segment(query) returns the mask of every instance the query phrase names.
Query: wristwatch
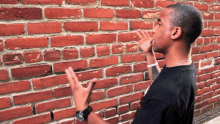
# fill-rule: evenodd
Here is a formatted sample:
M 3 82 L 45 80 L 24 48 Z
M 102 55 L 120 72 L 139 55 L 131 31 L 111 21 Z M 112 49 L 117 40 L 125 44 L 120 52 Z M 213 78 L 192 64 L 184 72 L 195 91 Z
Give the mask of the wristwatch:
M 85 110 L 81 111 L 77 111 L 76 114 L 77 119 L 82 122 L 83 121 L 87 120 L 88 116 L 92 110 L 92 109 L 89 105 Z

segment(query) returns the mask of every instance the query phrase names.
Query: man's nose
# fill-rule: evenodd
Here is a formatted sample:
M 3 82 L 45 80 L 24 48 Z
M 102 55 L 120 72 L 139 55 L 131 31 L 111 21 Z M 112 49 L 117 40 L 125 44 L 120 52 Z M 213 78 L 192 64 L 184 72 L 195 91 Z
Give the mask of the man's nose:
M 152 33 L 155 34 L 157 27 L 157 25 L 152 29 Z

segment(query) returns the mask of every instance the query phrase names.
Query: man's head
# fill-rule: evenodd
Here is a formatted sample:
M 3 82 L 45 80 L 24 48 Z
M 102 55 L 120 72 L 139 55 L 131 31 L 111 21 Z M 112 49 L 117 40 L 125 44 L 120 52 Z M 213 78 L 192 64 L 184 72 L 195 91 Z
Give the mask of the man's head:
M 154 49 L 156 52 L 160 52 L 165 53 L 170 46 L 177 41 L 181 41 L 185 44 L 184 46 L 190 47 L 191 45 L 201 33 L 203 25 L 202 16 L 198 9 L 192 6 L 185 4 L 174 4 L 169 6 L 160 13 L 160 17 L 158 20 L 158 24 L 153 30 L 155 37 Z

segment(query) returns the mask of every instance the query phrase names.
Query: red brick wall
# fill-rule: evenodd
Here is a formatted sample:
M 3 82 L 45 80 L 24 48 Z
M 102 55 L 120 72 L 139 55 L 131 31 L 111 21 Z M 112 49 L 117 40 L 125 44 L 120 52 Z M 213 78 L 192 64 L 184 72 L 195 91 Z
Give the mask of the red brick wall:
M 126 124 L 132 120 L 142 92 L 151 82 L 147 76 L 145 82 L 143 76 L 147 74 L 147 63 L 143 54 L 138 47 L 137 36 L 134 32 L 138 29 L 145 29 L 150 31 L 155 25 L 156 16 L 160 10 L 170 4 L 177 3 L 183 3 L 176 0 L 169 1 L 161 0 L 0 0 L 0 87 L 0 123 L 7 122 L 15 124 L 22 123 L 32 123 L 36 122 L 43 123 L 49 122 L 66 124 L 72 122 L 75 117 L 75 110 L 71 95 L 70 87 L 66 78 L 64 71 L 67 67 L 71 66 L 76 70 L 78 78 L 82 83 L 86 83 L 91 79 L 95 77 L 99 79 L 96 84 L 92 99 L 91 105 L 98 115 L 112 123 L 122 122 Z M 219 106 L 220 102 L 220 50 L 220 0 L 188 0 L 185 3 L 195 6 L 203 13 L 204 19 L 204 31 L 194 44 L 192 57 L 196 67 L 198 68 L 200 60 L 207 58 L 214 57 L 215 65 L 213 67 L 197 71 L 197 92 L 195 114 L 196 116 Z M 164 64 L 164 59 L 162 54 L 156 54 L 161 69 Z M 202 67 L 210 63 L 203 62 Z

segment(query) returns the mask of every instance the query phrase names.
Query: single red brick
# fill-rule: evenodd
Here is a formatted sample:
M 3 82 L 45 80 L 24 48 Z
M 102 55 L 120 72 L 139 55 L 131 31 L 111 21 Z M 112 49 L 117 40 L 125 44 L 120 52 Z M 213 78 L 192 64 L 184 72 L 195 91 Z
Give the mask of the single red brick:
M 143 18 L 151 19 L 155 19 L 159 17 L 160 11 L 143 11 Z
M 109 99 L 104 101 L 93 103 L 92 102 L 91 106 L 93 109 L 93 111 L 96 111 L 109 108 L 115 106 L 117 106 L 117 98 L 113 98 L 115 99 Z
M 43 11 L 45 11 L 45 17 L 51 19 L 67 18 L 80 18 L 81 16 L 81 10 L 79 9 L 63 8 L 47 8 Z
M 16 35 L 24 34 L 25 30 L 24 29 L 24 24 L 0 24 L 0 36 L 3 36 Z
M 134 41 L 138 41 L 139 38 L 137 34 L 135 33 L 119 33 L 118 36 L 118 41 L 121 42 L 127 42 Z
M 82 58 L 91 57 L 95 55 L 95 50 L 92 46 L 91 48 L 81 48 L 80 50 L 80 54 Z
M 116 44 L 112 45 L 112 53 L 115 54 L 123 53 L 124 51 L 124 45 L 122 44 Z
M 131 110 L 136 110 L 138 107 L 140 103 L 140 101 L 134 101 L 136 102 L 132 102 L 131 105 Z
M 61 97 L 68 96 L 72 95 L 71 87 L 69 86 L 67 87 L 63 87 L 54 89 L 54 97 L 57 98 Z
M 119 116 L 115 116 L 115 117 L 107 119 L 105 121 L 110 124 L 115 124 L 119 123 Z
M 73 69 L 73 70 L 82 69 L 86 69 L 87 67 L 87 60 L 78 60 L 76 61 L 62 62 L 55 63 L 53 64 L 54 70 L 54 72 L 64 72 L 65 70 L 66 69 L 70 67 L 74 68 Z
M 74 35 L 72 36 L 57 36 L 51 37 L 51 46 L 54 47 L 71 46 L 83 44 L 83 40 L 84 40 L 83 36 L 79 35 Z
M 95 78 L 99 78 L 103 77 L 103 70 L 101 69 L 97 70 L 94 70 L 81 72 L 77 72 L 76 74 L 79 80 L 79 81 L 83 81 L 88 80 Z
M 144 63 L 139 63 L 134 65 L 134 72 L 140 72 L 147 71 L 148 70 L 147 66 L 147 62 L 142 62 Z
M 220 19 L 220 13 L 215 13 L 215 19 Z
M 72 117 L 76 115 L 76 108 L 74 107 L 75 108 L 70 108 L 62 110 L 58 110 L 53 112 L 54 114 L 54 120 L 57 120 L 55 121 L 60 120 L 66 118 Z
M 0 19 L 3 20 L 7 20 L 22 19 L 41 19 L 42 17 L 42 9 L 40 8 L 0 8 L 0 16 L 1 14 Z
M 165 8 L 170 5 L 176 3 L 173 1 L 156 1 L 156 7 Z
M 198 61 L 207 57 L 207 54 L 195 54 L 197 55 L 192 55 L 192 60 L 194 61 Z
M 134 89 L 135 91 L 138 90 L 144 90 L 148 87 L 150 86 L 152 81 L 150 79 L 149 81 L 145 81 L 143 82 L 137 83 L 134 85 Z
M 51 111 L 51 110 L 63 108 L 71 106 L 71 99 L 69 98 L 64 98 L 66 99 L 61 99 L 49 101 L 41 103 L 36 104 L 36 109 L 37 113 L 39 113 L 47 111 Z
M 91 67 L 100 67 L 112 65 L 118 64 L 118 57 L 116 56 L 110 56 L 112 57 L 102 58 L 91 59 L 89 65 Z
M 117 81 L 118 83 L 117 78 L 107 78 L 109 79 L 98 80 L 95 85 L 93 89 L 97 89 L 106 88 L 113 87 L 113 86 L 117 85 Z
M 138 7 L 149 8 L 153 8 L 154 6 L 154 0 L 132 0 L 132 4 L 134 7 Z
M 141 29 L 152 29 L 153 27 L 153 23 L 149 22 L 137 21 L 133 21 L 131 22 L 130 23 L 130 30 Z
M 211 79 L 212 74 L 210 72 L 209 74 L 201 75 L 199 77 L 199 83 L 201 81 L 205 81 L 209 79 Z
M 136 112 L 134 110 L 133 112 L 129 112 L 120 116 L 121 117 L 120 120 L 121 121 L 129 120 L 134 118 Z
M 126 44 L 126 53 L 133 52 L 137 52 L 138 44 L 134 43 L 130 44 Z
M 30 82 L 28 81 L 17 81 L 15 82 L 9 82 L 0 84 L 0 95 L 12 93 L 25 91 L 30 89 Z
M 128 93 L 133 91 L 133 86 L 132 85 L 128 85 L 126 86 L 122 86 L 111 88 L 106 91 L 107 93 L 107 95 L 109 98 L 112 97 L 124 94 Z
M 120 105 L 123 104 L 132 102 L 140 99 L 142 95 L 142 92 L 136 92 L 138 93 L 134 93 L 124 96 L 120 97 L 119 99 L 119 103 Z
M 127 10 L 123 9 L 121 10 L 116 10 L 116 17 L 119 18 L 140 18 L 141 16 L 141 12 L 138 10 Z
M 109 43 L 116 42 L 116 34 L 89 34 L 91 35 L 87 35 L 86 38 L 86 43 L 88 44 L 92 44 L 105 43 Z
M 220 29 L 215 29 L 215 33 L 213 34 L 217 35 L 220 35 Z
M 0 123 L 1 121 L 10 120 L 16 118 L 22 117 L 34 114 L 31 112 L 33 111 L 31 106 L 30 105 L 28 106 L 21 106 L 13 108 L 11 108 L 4 110 L 0 111 Z
M 85 32 L 94 31 L 98 31 L 98 22 L 90 21 L 92 22 L 86 21 L 84 22 L 65 22 L 64 27 L 66 31 L 77 32 Z
M 132 71 L 131 68 L 131 66 L 127 65 L 123 65 L 125 66 L 110 67 L 106 69 L 106 76 L 109 76 L 107 77 L 112 76 L 116 76 L 121 74 L 128 73 Z
M 18 2 L 18 0 L 1 0 L 0 3 L 1 4 L 17 4 Z
M 100 30 L 112 30 L 110 31 L 115 30 L 128 30 L 128 27 L 127 22 L 100 22 Z
M 31 66 L 23 67 L 13 68 L 11 69 L 11 73 L 13 78 L 22 78 L 36 76 L 44 75 L 45 74 L 51 70 L 50 65 L 35 65 Z
M 30 63 L 39 62 L 43 60 L 43 57 L 41 52 L 39 51 L 30 51 L 28 52 L 24 52 L 24 56 L 25 60 L 26 63 Z
M 198 4 L 194 3 L 194 7 L 195 7 L 202 11 L 208 11 L 208 5 L 206 4 Z
M 84 5 L 89 4 L 93 4 L 97 2 L 97 0 L 65 0 L 66 3 L 71 4 L 71 3 L 76 4 L 83 4 Z
M 78 50 L 76 49 L 65 49 L 62 51 L 63 55 L 63 59 L 73 59 L 78 58 Z
M 1 69 L 0 72 L 0 80 L 8 80 L 9 78 L 8 72 L 7 69 Z
M 218 5 L 210 5 L 209 7 L 209 11 L 220 11 L 220 6 Z
M 129 1 L 127 0 L 111 1 L 113 0 L 111 0 L 102 0 L 101 3 L 102 5 L 115 6 L 129 6 Z
M 214 96 L 214 92 L 209 92 L 202 95 L 203 100 L 205 100 L 213 97 Z
M 144 80 L 143 79 L 143 74 L 141 73 L 139 73 L 137 74 L 125 76 L 123 76 L 119 78 L 120 82 L 120 84 L 124 84 L 133 83 L 140 81 Z
M 16 95 L 13 96 L 14 104 L 17 105 L 29 103 L 34 102 L 41 101 L 49 99 L 53 98 L 52 97 L 52 90 L 48 90 L 46 91 L 41 91 L 28 93 L 24 94 Z
M 0 104 L 1 102 L 0 107 L 0 109 L 5 108 L 11 107 L 12 103 L 10 98 L 8 97 L 2 97 L 4 98 L 0 98 Z
M 0 51 L 3 51 L 4 48 L 2 39 L 0 39 Z
M 92 92 L 91 98 L 91 102 L 94 101 L 101 100 L 99 99 L 104 99 L 105 97 L 105 93 L 103 89 L 102 91 L 100 91 Z
M 204 19 L 212 19 L 213 21 L 214 17 L 214 14 L 213 13 L 209 13 L 203 12 L 202 14 Z
M 125 113 L 129 111 L 129 104 L 125 104 L 125 105 L 118 106 L 118 111 L 120 114 Z
M 220 84 L 216 84 L 211 86 L 211 90 L 213 90 L 213 91 L 217 89 L 220 89 Z
M 106 117 L 111 117 L 116 115 L 116 108 L 110 108 L 112 109 L 107 109 L 105 112 L 105 117 L 108 118 Z
M 65 75 L 54 75 L 56 76 L 52 76 L 44 77 L 40 78 L 32 79 L 33 88 L 36 89 L 41 89 L 45 88 L 59 85 L 63 84 L 67 84 L 68 83 L 67 76 Z
M 196 92 L 197 96 L 199 96 L 210 91 L 210 88 L 209 87 L 205 87 L 205 88 L 197 90 L 197 94 Z
M 209 21 L 208 23 L 208 27 L 213 28 L 220 27 L 220 22 L 218 21 Z M 210 29 L 210 33 L 212 31 L 214 31 Z M 210 34 L 211 36 L 211 33 Z
M 59 50 L 46 50 L 44 53 L 44 59 L 45 61 L 49 61 L 60 60 L 61 56 L 61 54 Z
M 94 8 L 90 8 L 88 9 L 84 9 L 84 17 L 89 18 L 113 18 L 114 16 L 114 10 L 112 9 L 106 9 Z
M 3 57 L 3 61 L 5 65 L 11 65 L 22 64 L 23 62 L 23 57 L 22 53 L 7 53 L 9 54 L 4 54 Z
M 28 23 L 27 26 L 28 30 L 28 34 L 45 34 L 56 33 L 60 33 L 62 30 L 62 24 L 59 22 L 45 22 L 43 23 Z
M 96 47 L 97 53 L 98 56 L 109 55 L 110 53 L 110 46 L 98 46 Z
M 23 124 L 27 123 L 25 124 L 36 123 L 49 123 L 51 120 L 51 114 L 49 113 L 44 113 L 46 114 L 41 114 L 33 116 L 27 118 L 23 118 L 18 120 L 13 121 L 13 124 Z
M 37 38 L 25 38 L 11 39 L 7 39 L 5 42 L 5 47 L 9 49 L 21 49 L 32 48 L 36 48 L 47 47 L 48 45 L 47 37 L 39 37 Z
M 212 36 L 214 34 L 214 30 L 212 29 L 204 29 L 201 34 L 201 36 L 205 36 L 203 37 L 208 36 Z
M 128 54 L 121 56 L 121 62 L 123 63 L 127 63 L 140 61 L 144 61 L 145 60 L 145 56 L 141 53 L 142 54 Z
M 62 4 L 62 0 L 22 0 L 22 2 L 21 0 L 22 4 Z
M 214 45 L 212 44 L 208 44 L 210 45 L 202 46 L 201 47 L 200 51 L 201 53 L 204 52 L 208 52 L 213 50 L 214 49 Z

